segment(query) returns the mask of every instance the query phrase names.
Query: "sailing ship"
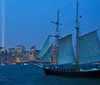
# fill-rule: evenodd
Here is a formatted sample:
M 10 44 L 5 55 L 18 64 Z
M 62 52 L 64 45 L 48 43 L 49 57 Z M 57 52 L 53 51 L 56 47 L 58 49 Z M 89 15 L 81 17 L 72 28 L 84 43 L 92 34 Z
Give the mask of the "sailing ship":
M 76 11 L 76 28 L 75 26 L 76 30 L 76 49 L 74 54 L 74 51 L 72 41 L 73 40 L 72 37 L 73 34 L 68 35 L 62 38 L 60 38 L 59 33 L 58 27 L 60 23 L 59 22 L 59 10 L 58 12 L 57 23 L 56 21 L 57 26 L 56 31 L 56 35 L 53 37 L 56 37 L 57 56 L 56 59 L 57 60 L 56 64 L 51 64 L 44 66 L 43 67 L 44 71 L 46 75 L 55 75 L 72 77 L 100 77 L 100 66 L 93 63 L 99 62 L 100 60 L 100 43 L 98 37 L 97 30 L 95 30 L 84 35 L 80 36 L 79 35 L 79 29 L 78 12 L 78 0 L 77 0 Z M 50 64 L 52 53 L 52 49 L 53 45 L 48 43 L 50 35 L 49 36 L 43 46 L 39 54 L 41 62 L 49 62 Z

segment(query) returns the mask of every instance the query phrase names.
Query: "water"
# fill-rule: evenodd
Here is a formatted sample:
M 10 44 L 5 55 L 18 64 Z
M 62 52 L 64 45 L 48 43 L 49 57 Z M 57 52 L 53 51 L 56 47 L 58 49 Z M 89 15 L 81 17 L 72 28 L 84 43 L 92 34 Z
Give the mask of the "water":
M 65 77 L 51 76 L 46 76 L 41 68 L 38 67 L 33 65 L 28 65 L 24 66 L 20 65 L 14 65 L 12 66 L 1 66 L 0 69 L 0 85 L 100 85 L 100 79 L 98 78 L 69 78 Z

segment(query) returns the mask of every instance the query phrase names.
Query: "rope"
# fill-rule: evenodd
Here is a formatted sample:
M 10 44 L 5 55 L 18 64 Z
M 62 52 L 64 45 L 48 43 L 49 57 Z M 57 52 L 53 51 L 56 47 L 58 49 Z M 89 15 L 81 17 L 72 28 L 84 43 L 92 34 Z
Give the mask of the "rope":
M 60 31 L 64 30 L 65 28 L 69 27 L 75 23 L 76 22 L 74 22 L 70 24 L 65 26 L 65 27 L 59 30 Z

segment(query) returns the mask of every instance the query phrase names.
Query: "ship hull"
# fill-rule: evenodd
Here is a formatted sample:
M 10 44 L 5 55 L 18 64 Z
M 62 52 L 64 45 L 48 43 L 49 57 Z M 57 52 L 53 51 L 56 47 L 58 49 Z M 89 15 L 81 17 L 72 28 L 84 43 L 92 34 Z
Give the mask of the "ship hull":
M 100 77 L 100 70 L 95 70 L 91 71 L 93 70 L 89 71 L 62 71 L 50 69 L 43 68 L 46 75 L 51 75 L 60 76 L 73 77 Z

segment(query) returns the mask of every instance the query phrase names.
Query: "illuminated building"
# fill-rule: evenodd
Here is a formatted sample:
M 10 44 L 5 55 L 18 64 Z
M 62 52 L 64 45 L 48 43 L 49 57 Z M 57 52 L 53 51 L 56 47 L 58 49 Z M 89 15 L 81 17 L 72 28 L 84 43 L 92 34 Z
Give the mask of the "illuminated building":
M 21 58 L 22 63 L 23 62 L 27 62 L 29 58 L 29 51 L 24 51 L 22 55 L 24 56 L 22 57 Z
M 0 64 L 3 64 L 4 62 L 4 47 L 0 47 Z
M 31 47 L 30 52 L 31 53 L 35 55 L 36 51 L 36 46 L 32 46 L 34 47 Z
M 8 62 L 8 55 L 7 57 L 8 53 L 6 48 L 4 55 L 4 63 L 7 64 Z
M 4 52 L 4 47 L 0 47 L 0 53 Z
M 8 49 L 9 53 L 14 53 L 15 52 L 15 48 L 10 48 Z
M 25 47 L 22 45 L 17 45 L 16 52 L 17 52 L 16 56 L 19 57 L 23 57 L 23 54 L 25 50 Z
M 4 47 L 0 47 L 0 56 L 3 56 L 4 54 Z
M 32 48 L 31 46 L 30 52 L 29 61 L 36 60 L 36 47 L 34 45 Z
M 25 47 L 21 45 L 17 45 L 17 49 L 16 47 L 17 51 L 17 53 L 21 53 L 25 51 Z
M 16 58 L 15 62 L 18 63 L 22 62 L 21 61 L 21 59 L 20 58 Z
M 38 56 L 38 55 L 40 51 L 41 50 L 36 50 L 36 58 L 37 62 L 40 62 L 40 60 Z
M 35 46 L 34 46 L 30 48 L 30 51 L 25 51 L 25 47 L 22 45 L 17 45 L 15 50 L 15 48 L 8 48 L 8 53 L 6 49 L 5 51 L 3 47 L 0 47 L 0 64 L 13 64 L 23 62 L 28 62 L 33 61 L 31 62 L 37 61 L 35 62 L 39 61 L 38 55 L 39 51 L 38 49 L 37 51 Z
M 8 51 L 8 56 L 7 54 L 8 60 L 8 64 L 10 64 L 14 63 L 16 55 L 16 53 L 15 48 L 9 48 Z
M 36 50 L 36 58 L 37 58 L 40 51 L 41 50 Z
M 8 51 L 9 51 L 9 55 L 15 57 L 16 55 L 16 53 L 15 48 L 9 48 Z
M 30 52 L 29 61 L 34 60 L 34 55 L 31 53 Z

